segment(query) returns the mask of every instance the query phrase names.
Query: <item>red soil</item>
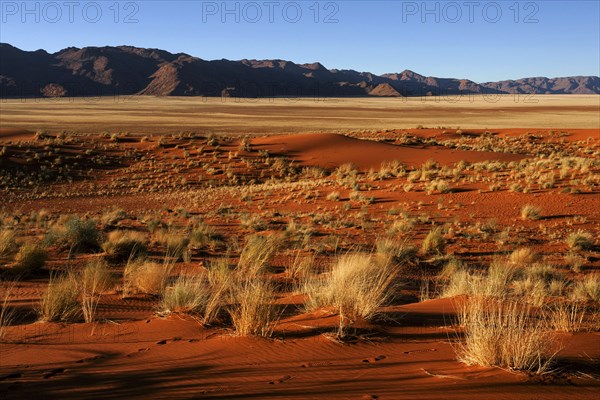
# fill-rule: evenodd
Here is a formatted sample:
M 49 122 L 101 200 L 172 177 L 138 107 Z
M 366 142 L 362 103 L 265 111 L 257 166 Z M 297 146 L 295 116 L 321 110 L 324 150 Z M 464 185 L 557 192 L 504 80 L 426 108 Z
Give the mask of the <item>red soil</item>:
M 252 143 L 256 148 L 268 150 L 275 155 L 285 155 L 297 160 L 304 165 L 318 166 L 326 168 L 334 168 L 345 163 L 352 163 L 361 170 L 367 170 L 371 168 L 379 168 L 382 162 L 396 160 L 410 166 L 421 165 L 430 158 L 443 165 L 449 165 L 463 160 L 469 162 L 479 162 L 487 160 L 512 161 L 517 161 L 525 157 L 520 155 L 500 153 L 468 151 L 464 151 L 434 146 L 424 146 L 414 147 L 393 145 L 385 143 L 358 139 L 336 134 L 302 134 L 300 135 L 287 135 L 275 136 L 253 139 Z
M 145 398 L 276 399 L 474 399 L 491 398 L 498 399 L 565 398 L 596 399 L 600 389 L 598 381 L 573 377 L 550 380 L 543 386 L 525 376 L 494 368 L 468 367 L 455 360 L 454 340 L 455 334 L 437 326 L 436 321 L 425 318 L 426 313 L 439 316 L 445 313 L 448 301 L 403 306 L 407 314 L 419 309 L 422 326 L 390 328 L 384 336 L 375 334 L 354 344 L 341 344 L 317 335 L 305 337 L 289 335 L 284 341 L 234 337 L 223 331 L 204 330 L 192 319 L 174 316 L 166 319 L 152 318 L 136 322 L 74 325 L 37 324 L 18 327 L 20 336 L 29 338 L 27 343 L 3 344 L 0 389 L 3 399 L 35 398 L 41 393 L 53 398 Z M 563 354 L 578 356 L 582 350 L 591 360 L 600 358 L 600 335 L 582 333 L 570 336 Z
M 116 291 L 103 296 L 97 311 L 103 322 L 95 324 L 35 323 L 34 310 L 47 284 L 47 277 L 19 282 L 10 301 L 22 314 L 20 323 L 7 328 L 8 341 L 0 345 L 0 398 L 90 398 L 337 399 L 594 399 L 600 396 L 600 381 L 597 374 L 600 357 L 600 333 L 556 334 L 563 346 L 558 355 L 566 373 L 537 378 L 496 368 L 468 367 L 456 360 L 455 346 L 461 330 L 451 324 L 455 311 L 453 300 L 445 299 L 389 306 L 382 309 L 384 324 L 361 321 L 355 325 L 358 341 L 344 344 L 333 341 L 326 333 L 334 332 L 339 323 L 337 314 L 324 310 L 306 314 L 298 310 L 303 301 L 300 295 L 284 295 L 276 301 L 294 310 L 277 324 L 274 340 L 232 337 L 231 330 L 217 327 L 203 328 L 194 319 L 177 315 L 166 318 L 153 317 L 157 298 L 142 295 L 123 300 Z M 518 194 L 503 189 L 490 193 L 487 183 L 464 183 L 454 193 L 427 195 L 422 191 L 405 191 L 391 188 L 405 183 L 405 178 L 374 182 L 368 194 L 376 199 L 367 209 L 378 229 L 338 228 L 330 232 L 352 242 L 371 241 L 384 231 L 384 224 L 400 218 L 387 212 L 398 207 L 414 216 L 426 213 L 437 223 L 464 222 L 462 236 L 449 239 L 449 252 L 484 263 L 503 251 L 493 240 L 467 239 L 470 224 L 495 220 L 498 232 L 507 227 L 523 228 L 510 233 L 523 238 L 523 244 L 545 254 L 551 262 L 562 263 L 567 245 L 557 240 L 549 241 L 542 227 L 561 237 L 580 228 L 597 234 L 600 223 L 600 197 L 593 191 L 575 195 L 560 192 L 560 188 Z M 316 199 L 288 198 L 289 189 L 274 189 L 272 194 L 257 193 L 251 202 L 243 202 L 223 188 L 199 190 L 195 205 L 179 193 L 149 193 L 7 201 L 6 209 L 27 212 L 44 208 L 53 212 L 99 213 L 115 205 L 137 216 L 143 210 L 185 207 L 202 217 L 226 203 L 238 212 L 254 212 L 334 210 L 344 203 L 324 199 L 335 188 L 346 203 L 350 188 L 314 187 L 320 193 Z M 350 161 L 362 170 L 379 167 L 382 162 L 396 160 L 416 167 L 431 158 L 445 166 L 462 160 L 473 162 L 488 160 L 515 161 L 526 156 L 502 153 L 462 151 L 443 147 L 400 146 L 331 134 L 310 134 L 252 138 L 252 148 L 290 157 L 302 164 L 333 168 Z M 228 237 L 241 234 L 237 219 L 214 216 L 206 222 Z M 124 141 L 124 145 L 163 154 L 170 164 L 183 149 L 155 147 L 155 142 L 140 143 Z M 55 269 L 84 265 L 86 255 L 67 262 L 64 254 L 52 254 L 47 267 Z M 519 221 L 519 210 L 525 203 L 542 207 L 541 221 Z M 32 139 L 33 132 L 1 129 L 0 141 Z M 569 130 L 568 142 L 598 136 L 599 130 Z M 546 130 L 492 130 L 494 134 L 512 136 L 528 132 L 549 136 Z M 451 137 L 437 128 L 411 131 L 423 137 Z M 431 226 L 420 225 L 411 232 L 419 242 Z M 407 279 L 407 292 L 415 298 L 419 283 Z M 272 219 L 282 228 L 288 223 L 288 217 L 274 215 Z M 586 268 L 598 270 L 598 258 L 590 258 Z M 189 266 L 200 268 L 205 255 L 193 259 Z M 239 149 L 234 141 L 223 145 L 227 152 Z M 352 204 L 346 215 L 358 212 L 364 206 Z M 106 172 L 110 178 L 126 173 L 117 169 Z M 135 217 L 127 222 L 135 227 L 144 227 Z M 171 211 L 163 211 L 163 217 L 174 218 Z M 480 134 L 484 131 L 469 131 L 465 134 Z
M 0 143 L 3 142 L 19 140 L 28 140 L 33 138 L 34 133 L 30 131 L 22 129 L 12 128 L 0 128 Z

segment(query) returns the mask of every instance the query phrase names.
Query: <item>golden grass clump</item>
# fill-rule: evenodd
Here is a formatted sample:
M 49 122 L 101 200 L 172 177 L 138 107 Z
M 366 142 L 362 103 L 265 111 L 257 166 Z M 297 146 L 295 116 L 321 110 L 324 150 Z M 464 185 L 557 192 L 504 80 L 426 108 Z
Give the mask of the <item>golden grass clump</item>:
M 210 296 L 210 289 L 205 279 L 200 275 L 181 275 L 173 283 L 164 290 L 159 307 L 162 312 L 173 313 L 185 313 L 192 314 L 204 312 L 208 300 Z
M 81 303 L 82 311 L 85 322 L 93 322 L 95 318 L 97 306 L 99 302 L 101 294 L 109 290 L 113 287 L 114 282 L 105 260 L 97 259 L 88 263 L 81 272 L 79 278 L 81 294 Z
M 600 302 L 600 275 L 594 274 L 596 275 L 589 275 L 581 280 L 575 282 L 573 286 L 571 296 L 573 300 L 580 301 L 589 301 Z
M 109 233 L 106 241 L 102 246 L 103 249 L 109 257 L 116 259 L 126 259 L 147 253 L 147 238 L 143 233 L 134 231 L 122 230 L 116 230 Z
M 232 289 L 232 303 L 227 309 L 232 321 L 236 334 L 241 336 L 256 335 L 266 337 L 272 336 L 271 335 L 278 316 L 276 311 L 276 307 L 273 303 L 275 292 L 271 283 L 262 279 L 251 279 L 242 280 L 233 284 Z
M 510 254 L 508 260 L 513 264 L 518 266 L 522 266 L 532 264 L 539 259 L 539 255 L 535 251 L 530 248 L 520 248 L 515 250 Z
M 485 273 L 479 272 L 470 272 L 460 263 L 454 264 L 450 267 L 445 268 L 438 277 L 447 281 L 441 292 L 441 297 L 445 298 L 463 295 L 474 296 L 492 297 L 502 299 L 507 297 L 510 293 L 510 285 L 516 274 L 516 269 L 512 266 L 499 260 L 493 262 Z
M 311 311 L 325 307 L 333 307 L 339 314 L 341 319 L 351 323 L 359 318 L 371 319 L 380 307 L 393 296 L 393 287 L 396 282 L 398 269 L 397 265 L 388 261 L 381 262 L 376 256 L 359 253 L 350 253 L 339 258 L 329 273 L 316 276 L 309 277 L 304 284 L 303 290 L 307 297 L 305 305 L 307 310 Z
M 173 267 L 173 263 L 167 260 L 163 264 L 145 260 L 130 260 L 125 267 L 123 276 L 124 282 L 123 295 L 126 296 L 132 293 L 140 293 L 158 295 L 164 290 Z
M 276 253 L 283 245 L 281 236 L 271 235 L 268 236 L 254 235 L 249 236 L 245 245 L 241 252 L 237 268 L 238 273 L 249 276 L 255 276 L 258 274 L 263 273 L 272 260 Z
M 457 347 L 457 353 L 459 360 L 469 365 L 494 366 L 538 374 L 542 374 L 549 371 L 555 351 L 552 339 L 547 335 L 550 325 L 547 317 L 536 318 L 532 317 L 530 308 L 513 301 L 503 302 L 481 297 L 472 297 L 460 305 L 458 317 L 460 323 L 464 328 L 464 341 Z
M 446 245 L 446 240 L 443 235 L 442 229 L 438 227 L 431 230 L 424 239 L 421 246 L 421 252 L 426 255 L 440 255 L 444 252 Z
M 14 229 L 4 228 L 0 230 L 0 258 L 8 257 L 14 254 L 18 249 L 16 241 L 17 237 Z
M 590 250 L 594 247 L 594 242 L 593 237 L 591 233 L 584 231 L 580 230 L 572 233 L 566 238 L 566 243 L 571 250 L 581 250 L 585 251 Z
M 527 204 L 529 205 L 524 205 L 521 209 L 521 218 L 524 220 L 539 220 L 541 217 L 541 210 L 538 206 L 531 205 Z
M 43 296 L 40 311 L 41 320 L 45 322 L 70 322 L 80 320 L 82 310 L 79 298 L 80 287 L 77 278 L 74 274 L 70 273 L 62 276 L 51 276 L 48 286 Z

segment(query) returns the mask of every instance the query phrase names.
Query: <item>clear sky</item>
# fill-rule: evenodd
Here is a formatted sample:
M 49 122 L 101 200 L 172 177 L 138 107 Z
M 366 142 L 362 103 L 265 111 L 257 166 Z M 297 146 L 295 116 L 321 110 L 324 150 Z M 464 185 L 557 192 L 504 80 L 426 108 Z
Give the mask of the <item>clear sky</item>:
M 240 1 L 76 1 L 66 0 L 27 2 L 0 0 L 0 40 L 26 50 L 44 49 L 52 52 L 71 46 L 131 45 L 164 49 L 173 52 L 183 52 L 205 59 L 285 59 L 300 63 L 319 61 L 328 68 L 352 69 L 380 74 L 408 69 L 429 76 L 465 78 L 480 82 L 536 76 L 600 75 L 600 1 L 429 1 L 297 1 L 274 0 Z

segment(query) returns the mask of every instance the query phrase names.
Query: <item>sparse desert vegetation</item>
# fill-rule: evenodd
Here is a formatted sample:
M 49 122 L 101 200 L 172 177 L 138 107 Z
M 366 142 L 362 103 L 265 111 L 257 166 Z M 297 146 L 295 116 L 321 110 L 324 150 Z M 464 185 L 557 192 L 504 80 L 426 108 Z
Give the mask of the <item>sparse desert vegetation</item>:
M 600 297 L 600 213 L 600 143 L 597 129 L 476 129 L 422 126 L 418 129 L 358 130 L 340 133 L 268 136 L 257 134 L 234 135 L 189 131 L 140 134 L 109 130 L 100 134 L 49 130 L 2 138 L 0 190 L 5 201 L 0 213 L 0 340 L 20 352 L 31 342 L 42 348 L 55 345 L 73 354 L 96 341 L 113 359 L 135 362 L 143 371 L 170 358 L 168 350 L 180 355 L 181 368 L 218 353 L 243 370 L 263 371 L 275 360 L 283 378 L 259 376 L 262 383 L 293 382 L 305 372 L 338 370 L 337 363 L 356 375 L 355 368 L 381 368 L 382 376 L 394 378 L 399 364 L 419 379 L 459 382 L 467 391 L 474 379 L 512 384 L 517 379 L 533 386 L 543 380 L 559 399 L 565 392 L 556 382 L 563 378 L 596 391 Z M 90 363 L 80 355 L 65 370 Z M 74 345 L 64 338 L 78 334 Z

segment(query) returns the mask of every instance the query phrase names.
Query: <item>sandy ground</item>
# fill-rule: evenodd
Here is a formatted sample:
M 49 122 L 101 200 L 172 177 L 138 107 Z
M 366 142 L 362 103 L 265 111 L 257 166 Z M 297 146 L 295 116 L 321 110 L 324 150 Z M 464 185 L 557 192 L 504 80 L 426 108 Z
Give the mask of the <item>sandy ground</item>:
M 30 185 L 29 179 L 2 181 L 3 221 L 26 224 L 32 211 L 46 210 L 52 219 L 69 212 L 98 218 L 115 206 L 128 214 L 116 227 L 144 230 L 147 214 L 186 227 L 190 218 L 200 218 L 227 238 L 240 239 L 254 232 L 239 225 L 244 214 L 257 214 L 267 222 L 263 234 L 282 233 L 292 219 L 315 230 L 306 253 L 316 254 L 318 264 L 329 265 L 337 254 L 360 246 L 367 250 L 403 212 L 418 220 L 407 239 L 418 245 L 433 226 L 449 228 L 447 253 L 472 264 L 485 265 L 521 246 L 531 247 L 569 279 L 577 280 L 600 271 L 600 251 L 588 251 L 582 271 L 574 272 L 564 262 L 566 235 L 581 229 L 600 235 L 600 200 L 596 166 L 571 171 L 548 189 L 533 181 L 528 193 L 508 190 L 519 163 L 557 151 L 591 160 L 600 147 L 600 130 L 593 120 L 596 97 L 571 97 L 567 107 L 561 97 L 542 99 L 543 108 L 514 111 L 506 102 L 501 106 L 521 128 L 509 129 L 497 118 L 484 127 L 485 116 L 498 115 L 499 109 L 487 103 L 475 107 L 474 129 L 389 129 L 345 136 L 326 133 L 251 137 L 249 150 L 241 150 L 238 138 L 221 138 L 217 145 L 209 145 L 206 137 L 158 138 L 135 135 L 114 139 L 98 135 L 34 140 L 31 131 L 65 117 L 67 130 L 111 120 L 120 112 L 107 104 L 106 115 L 87 121 L 80 105 L 41 117 L 46 103 L 36 103 L 32 114 L 24 113 L 25 104 L 2 103 L 1 145 L 6 148 L 2 168 L 17 178 L 61 157 L 55 169 L 64 169 L 77 179 Z M 573 333 L 550 333 L 559 342 L 557 371 L 540 377 L 493 367 L 467 366 L 456 359 L 456 347 L 461 339 L 461 328 L 454 324 L 456 298 L 419 301 L 421 280 L 439 271 L 434 261 L 423 260 L 416 270 L 405 273 L 399 298 L 382 309 L 377 321 L 358 321 L 352 328 L 352 339 L 342 343 L 331 336 L 340 322 L 337 314 L 325 308 L 309 314 L 302 309 L 303 297 L 292 291 L 281 291 L 275 302 L 283 308 L 272 338 L 236 337 L 230 325 L 202 327 L 199 320 L 185 315 L 157 316 L 157 297 L 140 294 L 123 298 L 118 288 L 101 296 L 96 323 L 40 323 L 35 313 L 48 282 L 48 271 L 16 283 L 9 302 L 20 314 L 0 346 L 0 398 L 29 398 L 386 399 L 591 399 L 600 396 L 600 333 L 594 329 Z M 393 100 L 341 100 L 347 106 L 293 108 L 295 115 L 322 113 L 323 131 L 380 119 L 381 126 L 393 126 L 404 117 L 382 118 Z M 422 181 L 406 192 L 407 177 L 368 178 L 369 170 L 396 159 L 412 171 L 431 160 L 438 163 L 453 187 L 452 192 L 427 194 Z M 334 179 L 296 175 L 287 182 L 263 156 L 267 150 L 271 157 L 284 157 L 300 168 L 317 166 L 330 170 L 349 162 L 359 167 L 358 192 L 373 199 L 365 204 L 348 199 L 354 189 Z M 224 115 L 205 121 L 206 114 L 178 115 L 183 127 L 201 121 L 240 133 L 244 122 L 266 110 L 258 104 L 214 105 L 210 101 L 205 106 L 219 108 Z M 51 248 L 47 270 L 77 269 L 103 254 L 79 254 L 69 261 L 59 249 Z M 500 169 L 466 171 L 463 177 L 452 180 L 450 172 L 459 161 L 469 163 L 502 161 Z M 189 262 L 179 262 L 177 268 L 200 269 L 224 251 L 204 249 L 193 254 Z M 454 103 L 442 112 L 437 103 L 425 105 L 408 103 L 438 118 L 463 112 Z M 533 203 L 543 211 L 540 220 L 524 221 L 518 217 L 522 206 Z M 285 256 L 274 259 L 273 280 L 286 283 Z M 556 107 L 571 116 L 568 124 L 585 128 L 538 128 L 562 118 Z M 303 117 L 280 122 L 291 129 L 311 131 L 312 122 L 293 127 Z M 162 99 L 182 111 L 191 99 Z M 231 184 L 225 170 L 254 183 Z M 28 233 L 28 239 L 40 238 L 45 231 L 37 226 Z M 327 239 L 339 237 L 339 249 L 329 250 Z M 356 115 L 359 101 L 363 115 L 344 123 L 344 115 Z M 134 109 L 129 123 L 138 123 L 140 108 Z M 278 117 L 263 116 L 276 131 Z M 148 114 L 141 127 L 152 125 L 155 116 Z M 597 304 L 591 304 L 587 319 L 597 314 Z M 332 191 L 339 191 L 339 201 L 326 199 Z M 495 237 L 508 229 L 508 235 L 501 244 Z M 123 263 L 112 265 L 116 274 L 122 274 Z M 104 163 L 98 166 L 91 159 L 101 156 Z M 493 182 L 502 184 L 499 190 L 488 189 Z M 151 108 L 153 100 L 144 100 L 144 107 Z M 240 126 L 227 125 L 228 117 Z M 276 103 L 285 114 L 287 105 Z M 271 173 L 280 180 L 268 182 Z M 27 126 L 28 131 L 7 126 Z M 577 187 L 577 193 L 562 190 Z M 179 208 L 191 214 L 185 218 Z
M 600 95 L 503 95 L 499 96 L 470 96 L 390 99 L 348 98 L 257 99 L 156 97 L 116 97 L 73 99 L 6 99 L 0 102 L 0 128 L 24 128 L 35 131 L 41 129 L 54 131 L 69 130 L 84 132 L 98 132 L 177 133 L 181 131 L 246 134 L 259 133 L 337 132 L 410 128 L 418 126 L 479 129 L 496 128 L 600 128 Z

